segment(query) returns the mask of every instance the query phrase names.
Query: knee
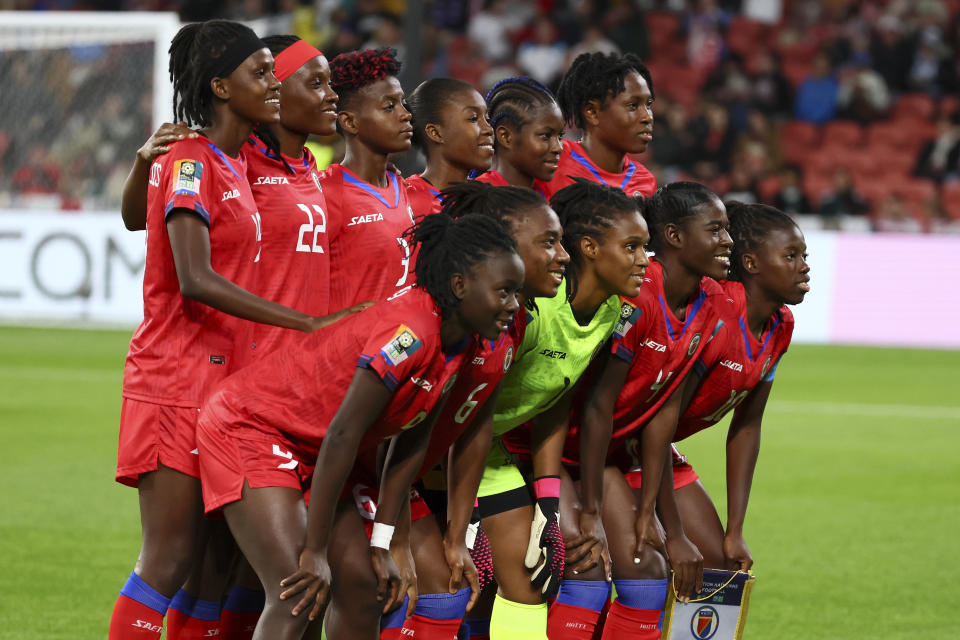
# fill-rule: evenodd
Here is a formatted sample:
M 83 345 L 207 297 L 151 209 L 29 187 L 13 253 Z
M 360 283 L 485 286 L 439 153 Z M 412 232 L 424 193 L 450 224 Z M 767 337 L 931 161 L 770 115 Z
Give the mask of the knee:
M 176 591 L 184 584 L 199 559 L 197 541 L 194 536 L 183 535 L 162 539 L 145 537 L 137 564 L 138 574 L 147 582 L 161 592 Z
M 645 545 L 639 558 L 634 557 L 631 562 L 615 562 L 613 566 L 613 574 L 614 580 L 622 579 L 627 580 L 657 580 L 666 579 L 669 575 L 669 566 L 665 557 L 658 551 Z

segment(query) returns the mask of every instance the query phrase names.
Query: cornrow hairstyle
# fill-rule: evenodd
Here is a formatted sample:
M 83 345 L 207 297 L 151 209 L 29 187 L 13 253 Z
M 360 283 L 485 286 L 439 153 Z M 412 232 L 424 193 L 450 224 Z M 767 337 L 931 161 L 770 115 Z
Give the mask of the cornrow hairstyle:
M 489 258 L 502 253 L 517 253 L 516 244 L 503 227 L 492 219 L 480 215 L 470 214 L 457 219 L 443 215 L 427 215 L 404 233 L 411 245 L 411 250 L 417 252 L 415 269 L 417 280 L 416 286 L 424 290 L 431 295 L 444 314 L 457 308 L 460 304 L 450 287 L 450 276 L 455 273 L 466 274 L 472 267 Z
M 646 82 L 652 97 L 655 97 L 654 88 L 651 73 L 638 56 L 632 53 L 620 54 L 613 53 L 607 54 L 597 52 L 580 54 L 573 62 L 563 77 L 557 91 L 558 102 L 566 122 L 582 130 L 586 127 L 581 110 L 592 100 L 596 100 L 602 107 L 608 99 L 617 95 L 625 90 L 625 78 L 632 72 L 637 72 Z
M 212 20 L 204 22 L 185 25 L 174 37 L 169 48 L 169 75 L 174 87 L 173 108 L 175 121 L 186 121 L 190 126 L 209 127 L 212 123 L 214 98 L 209 81 L 220 60 L 234 42 L 244 39 L 257 38 L 256 34 L 248 27 L 239 23 L 225 20 Z
M 688 181 L 677 181 L 660 187 L 654 194 L 646 198 L 638 195 L 637 200 L 649 228 L 651 239 L 648 247 L 655 253 L 663 248 L 663 232 L 665 225 L 670 223 L 681 225 L 685 218 L 695 216 L 699 207 L 719 201 L 719 197 L 707 187 L 699 183 Z
M 756 251 L 771 231 L 781 229 L 790 229 L 798 226 L 796 222 L 785 213 L 771 206 L 760 204 L 747 204 L 737 201 L 732 201 L 726 204 L 729 223 L 728 231 L 734 244 L 731 255 L 728 279 L 742 282 L 745 276 L 742 266 L 742 258 L 745 253 L 751 253 Z
M 556 211 L 563 229 L 564 247 L 570 256 L 570 262 L 567 266 L 565 278 L 567 282 L 567 299 L 572 301 L 577 293 L 580 276 L 584 266 L 584 259 L 580 247 L 581 239 L 588 236 L 602 243 L 602 237 L 607 230 L 617 225 L 624 214 L 638 211 L 638 205 L 636 201 L 625 194 L 622 190 L 578 177 L 574 179 L 574 183 L 556 192 L 550 200 L 551 207 Z
M 513 186 L 499 186 L 473 181 L 468 181 L 455 184 L 441 191 L 442 206 L 441 213 L 456 219 L 472 214 L 477 214 L 495 220 L 508 232 L 512 232 L 514 224 L 520 213 L 539 206 L 547 206 L 546 201 L 541 194 L 529 188 Z
M 296 173 L 281 153 L 279 140 L 269 125 L 262 123 L 258 123 L 254 128 L 254 134 L 265 143 L 268 152 L 267 156 L 281 161 L 289 173 Z M 297 36 L 293 35 L 275 35 L 266 37 L 262 39 L 269 49 L 274 57 L 301 39 Z
M 395 50 L 388 47 L 377 48 L 340 54 L 330 61 L 331 75 L 331 85 L 339 97 L 340 108 L 345 108 L 358 91 L 370 84 L 386 77 L 396 77 L 399 73 L 402 64 L 397 60 Z
M 522 76 L 504 79 L 496 83 L 486 95 L 485 100 L 487 104 L 488 118 L 494 130 L 503 122 L 510 122 L 517 131 L 527 122 L 526 114 L 540 107 L 551 104 L 557 104 L 557 100 L 553 93 L 544 85 L 529 77 Z
M 412 115 L 413 137 L 411 143 L 426 154 L 427 150 L 427 140 L 425 132 L 425 128 L 428 124 L 440 122 L 442 110 L 451 102 L 450 96 L 458 91 L 475 90 L 473 86 L 466 82 L 452 78 L 434 78 L 422 82 L 407 98 L 408 108 Z

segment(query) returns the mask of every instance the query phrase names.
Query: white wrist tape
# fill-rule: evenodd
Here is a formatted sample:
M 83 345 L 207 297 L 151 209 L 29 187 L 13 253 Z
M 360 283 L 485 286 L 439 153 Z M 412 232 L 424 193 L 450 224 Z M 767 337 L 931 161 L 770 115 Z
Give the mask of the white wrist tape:
M 374 522 L 370 540 L 370 546 L 389 550 L 395 526 Z

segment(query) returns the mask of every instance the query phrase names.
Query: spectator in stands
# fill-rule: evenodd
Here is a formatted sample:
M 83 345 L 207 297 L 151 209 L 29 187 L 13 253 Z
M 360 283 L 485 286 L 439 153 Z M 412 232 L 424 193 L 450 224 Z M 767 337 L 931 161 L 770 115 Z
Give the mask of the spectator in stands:
M 693 122 L 691 128 L 695 141 L 695 155 L 699 160 L 712 162 L 722 173 L 728 171 L 735 140 L 735 132 L 730 124 L 728 112 L 722 105 L 712 102 L 705 105 L 701 114 Z
M 926 213 L 929 221 L 928 230 L 931 233 L 939 233 L 960 234 L 960 219 L 956 219 L 952 218 L 944 205 L 942 197 L 938 194 L 926 201 Z
M 756 182 L 747 169 L 741 166 L 735 166 L 731 171 L 729 175 L 729 188 L 722 197 L 723 202 L 734 201 L 738 201 L 747 204 L 755 204 L 760 201 L 756 187 Z
M 749 78 L 744 69 L 742 56 L 734 52 L 729 54 L 723 61 L 707 78 L 701 90 L 702 95 L 709 95 L 711 99 L 722 104 L 726 107 L 733 129 L 739 131 L 745 127 L 751 94 L 751 86 Z
M 791 84 L 781 70 L 781 60 L 779 54 L 768 50 L 757 54 L 753 61 L 753 72 L 750 79 L 751 106 L 771 117 L 788 117 L 793 107 L 793 90 Z
M 483 52 L 485 57 L 493 63 L 500 63 L 509 61 L 513 54 L 512 35 L 522 27 L 527 21 L 525 16 L 508 8 L 507 0 L 488 0 L 484 9 L 473 16 L 470 20 L 468 26 L 468 35 L 471 41 L 478 45 Z
M 683 169 L 692 165 L 697 158 L 695 149 L 696 141 L 689 128 L 687 108 L 683 105 L 669 102 L 667 98 L 658 96 L 656 111 L 658 115 L 655 131 L 655 143 L 650 147 L 655 163 L 663 168 L 666 173 L 673 176 L 664 182 L 671 182 L 678 179 Z
M 884 78 L 889 89 L 895 92 L 906 90 L 906 82 L 908 73 L 913 56 L 913 42 L 903 34 L 903 25 L 901 19 L 892 13 L 882 15 L 877 21 L 870 47 L 870 56 L 873 68 Z
M 922 225 L 914 218 L 906 207 L 900 194 L 893 192 L 886 196 L 882 202 L 881 206 L 873 222 L 874 231 L 900 233 L 919 233 L 923 231 Z
M 960 111 L 956 111 L 950 115 L 944 114 L 937 121 L 937 136 L 923 147 L 918 157 L 914 171 L 914 175 L 932 179 L 939 183 L 951 178 L 960 178 Z
M 709 70 L 714 68 L 723 57 L 725 46 L 722 33 L 730 21 L 731 17 L 725 10 L 720 7 L 718 0 L 696 0 L 696 10 L 686 12 L 687 54 L 688 60 L 692 66 Z
M 554 83 L 567 68 L 567 45 L 557 39 L 557 31 L 555 26 L 547 16 L 540 16 L 535 21 L 533 29 L 533 40 L 521 44 L 517 53 L 517 64 L 525 74 L 548 86 L 554 86 Z
M 797 119 L 813 122 L 817 124 L 822 124 L 834 118 L 836 113 L 839 85 L 833 71 L 832 64 L 827 54 L 821 50 L 814 58 L 812 75 L 805 79 L 798 88 L 797 92 L 794 112 Z
M 756 179 L 766 176 L 779 170 L 780 162 L 780 148 L 779 135 L 777 130 L 763 113 L 759 111 L 752 111 L 748 114 L 746 127 L 737 138 L 734 151 L 734 163 L 742 166 Z
M 834 172 L 832 188 L 823 195 L 819 212 L 823 217 L 836 219 L 840 215 L 861 215 L 867 213 L 870 208 L 863 196 L 855 189 L 851 175 L 848 170 L 841 168 Z
M 567 54 L 566 69 L 578 55 L 585 53 L 589 53 L 598 52 L 606 54 L 620 54 L 620 48 L 610 39 L 606 36 L 601 28 L 594 24 L 588 24 L 585 28 L 579 42 Z
M 789 165 L 781 173 L 781 186 L 774 198 L 773 205 L 785 213 L 792 214 L 812 213 L 813 209 L 801 186 L 799 169 L 795 166 Z
M 864 124 L 886 117 L 891 103 L 890 94 L 883 76 L 869 66 L 869 61 L 864 57 L 857 57 L 842 71 L 840 84 L 837 94 L 837 106 L 841 115 Z

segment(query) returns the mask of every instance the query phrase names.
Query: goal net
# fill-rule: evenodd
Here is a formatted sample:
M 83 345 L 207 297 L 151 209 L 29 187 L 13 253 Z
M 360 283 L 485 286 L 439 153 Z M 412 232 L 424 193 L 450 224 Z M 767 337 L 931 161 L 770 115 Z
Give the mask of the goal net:
M 89 210 L 118 210 L 123 183 L 137 149 L 156 126 L 172 117 L 172 93 L 167 74 L 167 48 L 180 23 L 175 13 L 0 12 L 0 209 Z

